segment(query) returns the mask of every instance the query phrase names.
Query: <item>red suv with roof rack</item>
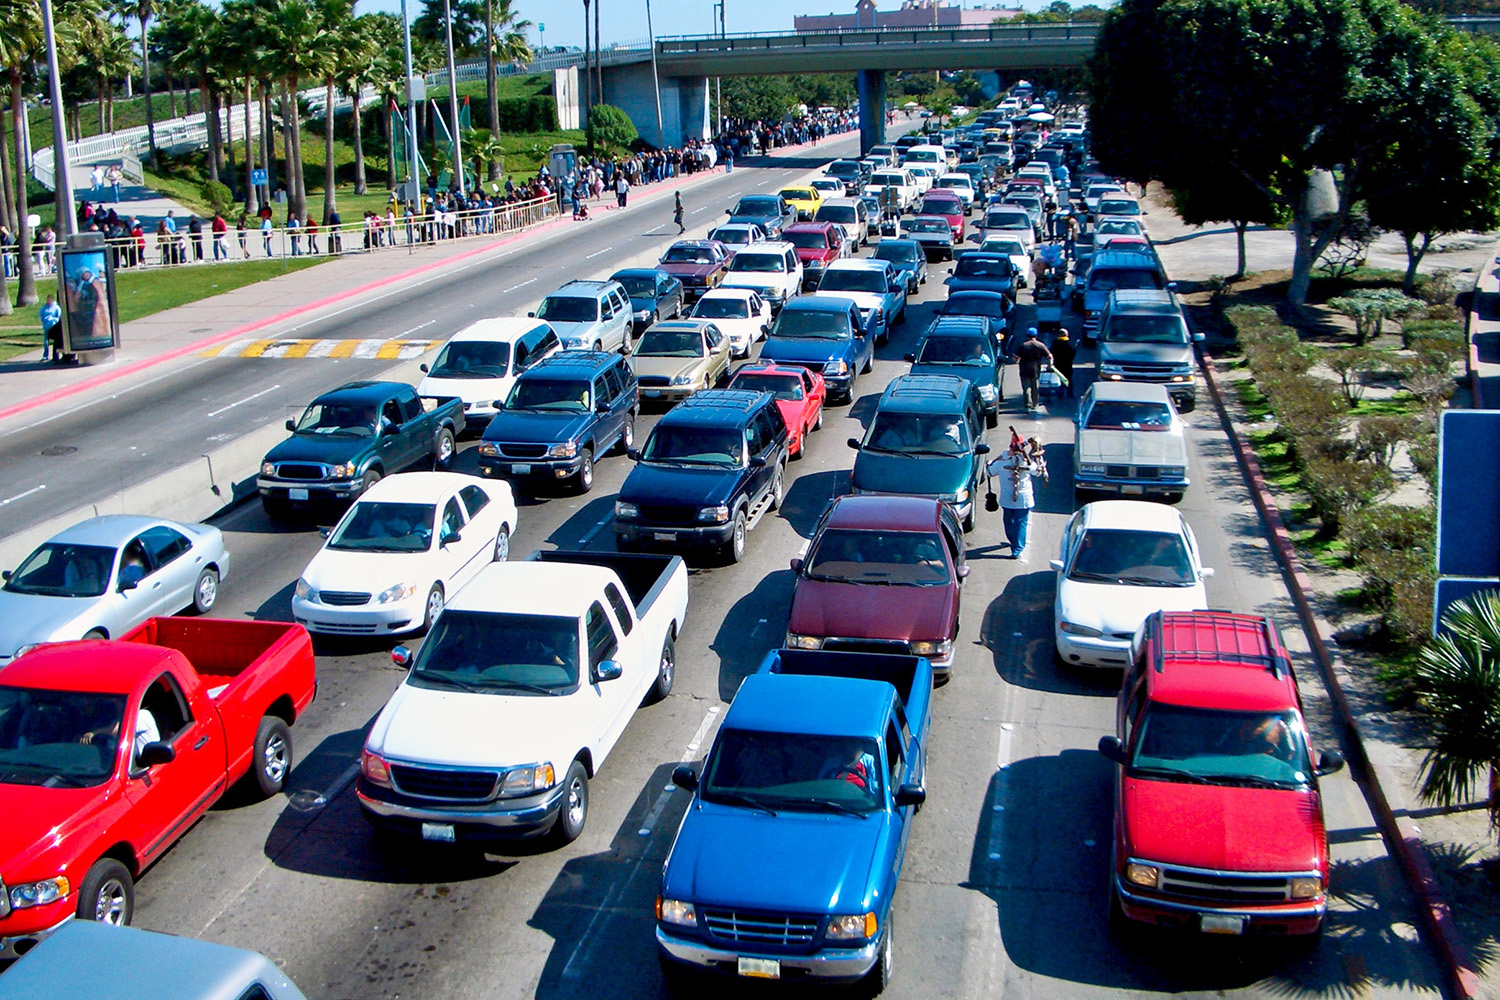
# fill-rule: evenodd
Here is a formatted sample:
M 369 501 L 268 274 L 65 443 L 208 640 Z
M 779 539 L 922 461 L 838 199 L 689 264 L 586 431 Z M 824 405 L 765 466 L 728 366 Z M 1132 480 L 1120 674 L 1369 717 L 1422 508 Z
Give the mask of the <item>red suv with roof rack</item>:
M 1316 767 L 1288 654 L 1275 623 L 1259 616 L 1210 611 L 1153 613 L 1136 636 L 1134 664 L 1126 673 L 1117 706 L 1117 735 L 1101 738 L 1098 750 L 1116 764 L 1111 918 L 1207 933 L 1268 936 L 1311 935 L 1321 931 L 1328 889 L 1329 857 L 1317 779 L 1344 766 L 1338 751 L 1322 752 Z

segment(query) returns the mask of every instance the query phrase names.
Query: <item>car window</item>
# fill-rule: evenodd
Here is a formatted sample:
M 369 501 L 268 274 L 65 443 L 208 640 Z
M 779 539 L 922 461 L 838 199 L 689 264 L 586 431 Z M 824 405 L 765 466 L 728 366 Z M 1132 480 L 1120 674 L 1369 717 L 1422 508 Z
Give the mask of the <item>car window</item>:
M 608 583 L 605 588 L 605 595 L 612 608 L 624 634 L 628 636 L 631 632 L 634 624 L 629 608 L 617 586 L 613 583 Z
M 187 729 L 193 720 L 187 701 L 177 680 L 169 673 L 163 673 L 148 687 L 142 698 L 136 726 L 137 754 L 145 743 L 154 742 L 170 743 Z M 143 729 L 154 729 L 154 738 L 144 739 Z
M 145 531 L 139 536 L 154 565 L 158 568 L 164 566 L 191 549 L 191 543 L 184 535 L 172 528 L 165 526 L 156 526 Z
M 119 585 L 137 584 L 154 570 L 144 540 L 138 536 L 126 544 L 122 550 L 117 579 Z
M 705 329 L 705 334 L 709 345 L 711 349 L 717 349 L 723 344 L 725 337 L 718 327 L 710 324 Z
M 457 498 L 449 498 L 444 507 L 442 525 L 442 537 L 460 533 L 465 523 L 464 516 Z
M 1186 587 L 1196 584 L 1197 573 L 1183 536 L 1173 532 L 1096 528 L 1086 532 L 1079 544 L 1068 570 L 1069 579 L 1074 580 L 1154 587 Z
M 602 375 L 597 377 L 594 383 L 594 389 L 595 397 L 600 404 L 608 405 L 614 401 L 615 393 L 608 379 Z
M 421 400 L 414 394 L 404 396 L 398 400 L 402 424 L 422 416 L 423 411 Z
M 383 406 L 381 412 L 381 423 L 386 426 L 399 426 L 402 422 L 400 408 L 395 400 L 389 400 Z
M 605 370 L 603 375 L 609 394 L 608 398 L 612 401 L 626 391 L 618 368 L 612 366 Z
M 618 643 L 612 626 L 602 605 L 596 601 L 590 606 L 586 621 L 586 630 L 590 667 L 595 668 L 604 661 L 613 657 L 618 648 Z
M 904 754 L 902 742 L 893 720 L 888 723 L 885 739 L 888 779 L 893 787 L 904 774 Z
M 482 510 L 489 504 L 490 498 L 484 490 L 475 485 L 468 485 L 461 489 L 459 495 L 463 502 L 471 521 Z

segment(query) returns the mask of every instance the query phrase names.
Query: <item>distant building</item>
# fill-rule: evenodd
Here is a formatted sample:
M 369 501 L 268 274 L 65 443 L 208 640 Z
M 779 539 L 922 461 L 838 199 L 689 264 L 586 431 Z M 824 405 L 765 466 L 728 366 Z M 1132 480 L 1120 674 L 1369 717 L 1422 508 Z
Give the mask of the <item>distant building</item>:
M 857 0 L 853 14 L 799 15 L 794 18 L 795 31 L 801 32 L 872 29 L 907 29 L 928 27 L 951 28 L 986 27 L 996 20 L 1012 18 L 1022 13 L 1022 7 L 1007 7 L 1000 4 L 989 6 L 963 6 L 956 0 L 902 0 L 899 9 L 883 11 L 878 9 L 875 0 Z

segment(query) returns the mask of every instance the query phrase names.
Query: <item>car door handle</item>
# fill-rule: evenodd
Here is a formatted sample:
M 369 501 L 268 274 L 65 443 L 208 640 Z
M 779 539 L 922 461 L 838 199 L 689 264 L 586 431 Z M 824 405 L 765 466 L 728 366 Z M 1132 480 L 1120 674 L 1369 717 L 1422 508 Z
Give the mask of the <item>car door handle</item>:
M 193 746 L 193 750 L 199 750 L 205 746 L 208 742 L 209 738 L 207 735 L 201 735 Z

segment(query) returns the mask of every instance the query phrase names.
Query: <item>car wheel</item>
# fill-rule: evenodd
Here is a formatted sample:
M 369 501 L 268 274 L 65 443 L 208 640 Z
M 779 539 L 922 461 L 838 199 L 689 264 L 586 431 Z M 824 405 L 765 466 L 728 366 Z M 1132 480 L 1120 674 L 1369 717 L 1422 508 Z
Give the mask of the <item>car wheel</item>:
M 78 918 L 116 926 L 128 926 L 133 916 L 134 894 L 133 879 L 129 870 L 119 861 L 113 858 L 102 858 L 89 869 L 80 887 L 76 911 Z
M 359 490 L 356 496 L 363 495 L 378 482 L 382 479 L 382 474 L 377 470 L 372 469 L 368 471 L 361 477 Z
M 592 350 L 595 352 L 602 352 L 602 342 L 597 340 L 592 344 Z
M 293 764 L 293 746 L 291 733 L 285 721 L 274 716 L 266 716 L 261 719 L 254 738 L 251 775 L 261 798 L 269 798 L 281 792 Z
M 507 562 L 510 550 L 510 531 L 508 527 L 502 527 L 497 536 L 493 552 L 493 562 Z
M 998 428 L 999 422 L 999 415 L 998 410 L 991 413 L 987 413 L 985 417 L 986 427 L 990 429 Z
M 622 431 L 618 449 L 619 454 L 626 454 L 634 447 L 634 428 L 635 416 L 634 412 L 628 412 Z
M 206 614 L 212 610 L 217 600 L 219 580 L 219 572 L 212 567 L 207 567 L 200 574 L 194 588 L 193 595 L 193 610 L 195 614 Z
M 785 497 L 784 474 L 784 467 L 778 464 L 774 477 L 771 492 L 771 502 L 768 509 L 777 511 L 781 507 Z
M 593 454 L 591 449 L 585 448 L 582 452 L 582 459 L 580 467 L 574 478 L 575 489 L 580 493 L 587 493 L 591 489 L 594 478 Z
M 1165 503 L 1176 505 L 1184 499 L 1184 493 L 1180 491 L 1169 493 L 1164 496 Z
M 620 350 L 622 355 L 629 356 L 633 349 L 633 320 L 632 325 L 628 326 L 622 335 L 622 342 Z
M 289 502 L 262 496 L 261 501 L 262 507 L 268 519 L 275 523 L 284 523 L 293 519 L 293 509 Z
M 971 503 L 969 511 L 962 520 L 962 529 L 964 533 L 969 533 L 973 531 L 975 527 L 975 505 Z
M 745 512 L 741 510 L 736 512 L 733 523 L 731 537 L 725 546 L 724 553 L 727 563 L 734 564 L 740 562 L 744 557 L 747 526 Z
M 452 466 L 456 450 L 456 444 L 453 431 L 446 427 L 440 430 L 435 446 L 433 458 L 433 467 L 435 471 L 448 471 Z
M 824 419 L 824 407 L 820 405 L 817 411 L 817 415 L 810 429 L 814 431 L 820 430 L 822 428 Z
M 424 617 L 421 631 L 424 635 L 429 632 L 434 622 L 443 610 L 445 598 L 442 586 L 438 583 L 434 583 L 424 603 Z
M 888 915 L 880 953 L 877 963 L 867 974 L 862 992 L 867 997 L 877 997 L 888 988 L 892 979 L 894 968 L 893 920 Z
M 669 632 L 664 641 L 659 662 L 658 674 L 649 693 L 648 700 L 653 703 L 659 702 L 666 699 L 671 692 L 675 675 L 675 639 Z
M 570 844 L 583 832 L 587 819 L 589 799 L 589 779 L 585 768 L 581 761 L 574 760 L 565 774 L 562 805 L 552 832 L 555 841 L 560 845 Z

